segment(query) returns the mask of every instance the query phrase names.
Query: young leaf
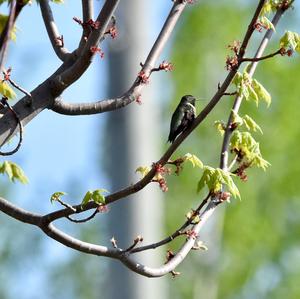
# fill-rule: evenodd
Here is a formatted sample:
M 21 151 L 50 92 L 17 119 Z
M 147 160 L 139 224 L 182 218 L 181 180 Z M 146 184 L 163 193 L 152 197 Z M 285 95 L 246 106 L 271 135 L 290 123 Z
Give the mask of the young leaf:
M 222 190 L 222 186 L 226 186 L 231 194 L 235 197 L 239 197 L 240 199 L 240 194 L 238 189 L 234 183 L 231 177 L 230 173 L 226 172 L 219 168 L 214 169 L 214 168 L 205 165 L 203 174 L 198 184 L 197 192 L 198 191 L 199 192 L 205 185 L 208 187 L 209 191 L 215 194 L 216 194 Z
M 208 166 L 205 166 L 204 169 L 202 176 L 199 181 L 197 187 L 197 193 L 198 193 L 208 184 L 211 179 L 211 174 L 212 176 L 213 172 L 214 169 Z
M 92 194 L 92 199 L 95 203 L 100 204 L 105 204 L 105 197 L 102 193 L 106 192 L 107 193 L 109 192 L 105 189 L 99 189 L 95 190 Z
M 266 16 L 262 16 L 261 18 L 260 16 L 260 23 L 267 29 L 271 29 L 275 32 L 276 32 L 275 28 L 273 24 Z
M 280 40 L 280 48 L 289 48 L 293 50 L 297 50 L 299 47 L 299 34 L 295 32 L 287 31 L 285 33 Z
M 82 206 L 85 206 L 91 199 L 92 201 L 92 193 L 91 191 L 87 191 L 81 203 Z
M 184 155 L 184 159 L 191 162 L 194 168 L 196 166 L 200 168 L 203 168 L 203 164 L 201 160 L 195 155 L 188 153 Z
M 270 106 L 271 102 L 271 96 L 265 88 L 255 79 L 253 79 L 252 84 L 253 88 L 255 91 L 255 92 L 259 98 L 259 99 L 264 100 L 267 104 L 268 108 Z
M 151 167 L 147 166 L 141 166 L 137 168 L 135 172 L 137 172 L 141 173 L 142 177 L 144 177 L 148 174 L 151 169 Z
M 9 99 L 11 99 L 15 97 L 16 95 L 12 88 L 5 82 L 4 81 L 0 81 L 0 94 L 1 94 Z
M 94 201 L 96 203 L 100 205 L 101 204 L 105 204 L 105 197 L 103 194 L 105 191 L 106 193 L 110 192 L 105 189 L 97 189 L 93 191 L 87 191 L 87 192 L 84 197 L 82 201 L 81 205 L 84 206 L 90 201 Z
M 237 127 L 241 126 L 243 123 L 243 119 L 233 110 L 232 109 L 233 116 L 232 123 L 233 123 L 237 125 Z
M 60 200 L 60 197 L 68 194 L 65 192 L 57 191 L 59 192 L 56 192 L 51 195 L 50 201 L 52 204 L 54 200 L 55 201 Z
M 6 174 L 11 181 L 14 182 L 17 180 L 24 184 L 28 183 L 28 179 L 22 169 L 16 164 L 12 162 L 6 161 L 4 161 L 1 166 L 1 163 L 0 166 L 0 173 Z
M 215 121 L 214 123 L 214 127 L 218 130 L 222 137 L 224 134 L 226 126 L 224 122 L 222 121 Z
M 259 131 L 262 135 L 263 133 L 260 127 L 250 116 L 246 115 L 242 118 L 244 124 L 248 130 L 253 130 L 254 132 Z
M 234 182 L 231 176 L 231 174 L 220 169 L 217 169 L 217 170 L 220 174 L 222 178 L 222 183 L 227 186 L 229 191 L 236 199 L 237 196 L 240 200 L 240 195 L 239 191 Z

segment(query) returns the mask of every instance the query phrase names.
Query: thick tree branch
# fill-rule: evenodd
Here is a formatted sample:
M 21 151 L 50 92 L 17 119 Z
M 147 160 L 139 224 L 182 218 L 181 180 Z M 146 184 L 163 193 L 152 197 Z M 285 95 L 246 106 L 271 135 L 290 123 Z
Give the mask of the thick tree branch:
M 82 50 L 77 53 L 78 56 L 74 64 L 60 74 L 55 78 L 54 83 L 58 88 L 63 90 L 80 78 L 90 65 L 95 54 L 91 49 L 93 47 L 97 47 L 101 39 L 104 35 L 114 12 L 120 1 L 121 0 L 111 0 L 105 2 L 96 20 L 100 25 L 98 29 L 95 28 L 89 35 L 85 45 Z
M 89 103 L 78 103 L 74 104 L 65 102 L 60 98 L 57 98 L 51 108 L 55 112 L 67 115 L 78 115 L 95 114 L 115 110 L 126 106 L 136 100 L 145 84 L 142 84 L 139 77 L 137 77 L 131 88 L 118 98 L 110 99 Z M 147 77 L 149 77 L 152 69 L 153 69 L 162 51 L 170 37 L 180 16 L 187 4 L 180 1 L 175 1 L 175 2 L 150 52 L 141 70 Z
M 50 107 L 53 103 L 55 98 L 61 95 L 61 94 L 72 82 L 67 83 L 69 84 L 61 84 L 60 75 L 71 69 L 79 61 L 81 68 L 76 68 L 76 76 L 78 79 L 90 64 L 90 60 L 86 61 L 82 57 L 78 57 L 75 51 L 71 56 L 70 54 L 67 60 L 47 79 L 31 92 L 32 97 L 24 96 L 19 102 L 13 106 L 14 111 L 16 112 L 24 126 L 46 108 Z M 0 118 L 0 146 L 7 142 L 9 138 L 18 132 L 16 120 L 7 113 Z M 102 23 L 105 27 L 106 18 L 109 20 L 119 0 L 114 0 L 106 2 L 100 13 Z M 92 33 L 90 38 L 94 38 Z M 113 11 L 109 10 L 113 8 Z
M 49 4 L 49 0 L 40 0 L 40 4 L 41 12 L 46 29 L 53 48 L 57 56 L 63 61 L 64 61 L 69 57 L 70 53 L 64 46 L 56 24 L 53 16 L 51 8 Z

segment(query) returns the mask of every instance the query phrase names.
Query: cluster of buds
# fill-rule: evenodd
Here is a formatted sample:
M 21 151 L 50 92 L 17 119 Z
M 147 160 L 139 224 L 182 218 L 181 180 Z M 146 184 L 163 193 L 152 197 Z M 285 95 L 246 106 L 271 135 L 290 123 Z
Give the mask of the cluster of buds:
M 146 84 L 150 83 L 149 82 L 149 76 L 147 75 L 146 74 L 144 71 L 140 71 L 138 74 L 138 77 L 141 83 Z
M 293 49 L 288 48 L 290 49 L 281 48 L 280 51 L 280 55 L 285 56 L 285 55 L 289 56 L 289 57 L 293 55 L 294 52 Z
M 231 196 L 230 192 L 223 192 L 221 191 L 215 194 L 215 196 L 222 202 L 226 201 L 229 202 L 230 202 L 230 198 Z
M 230 71 L 234 69 L 238 66 L 238 58 L 235 54 L 234 56 L 227 56 L 226 61 L 226 70 Z
M 159 185 L 160 189 L 164 192 L 167 192 L 168 190 L 168 188 L 165 178 L 162 177 L 156 181 L 160 184 Z
M 4 75 L 2 82 L 7 81 L 11 80 L 10 79 L 10 77 L 12 69 L 10 66 L 6 71 L 4 69 L 3 73 L 3 77 Z
M 253 26 L 255 30 L 261 33 L 263 29 L 268 29 L 268 26 L 267 25 L 262 23 L 259 21 L 257 21 Z
M 168 191 L 168 187 L 165 178 L 164 179 L 163 175 L 169 174 L 171 173 L 171 169 L 167 167 L 165 167 L 158 163 L 154 163 L 153 166 L 155 170 L 156 174 L 154 179 L 152 181 L 158 183 L 160 188 L 163 192 L 167 192 Z
M 164 61 L 162 61 L 162 62 L 159 66 L 159 70 L 172 71 L 174 70 L 174 67 L 172 63 Z
M 251 165 L 248 163 L 243 163 L 234 171 L 234 175 L 235 173 L 242 181 L 246 182 L 248 179 L 248 177 L 246 173 L 246 169 Z
M 91 54 L 92 53 L 94 54 L 99 53 L 100 57 L 103 58 L 104 58 L 104 52 L 101 50 L 102 49 L 96 46 L 91 46 L 93 47 L 90 47 Z
M 239 62 L 238 60 L 238 56 L 240 49 L 240 41 L 236 41 L 236 40 L 231 43 L 233 44 L 229 44 L 228 47 L 228 48 L 235 53 L 233 54 L 235 55 L 231 56 L 228 55 L 226 59 L 226 69 L 229 71 L 236 68 L 237 67 Z
M 110 29 L 106 31 L 105 34 L 109 34 L 113 40 L 114 39 L 117 37 L 118 33 L 117 28 L 116 26 L 113 26 L 109 28 Z
M 97 211 L 100 213 L 105 213 L 109 212 L 109 207 L 107 205 L 101 204 L 97 207 Z
M 191 230 L 186 230 L 185 233 L 186 236 L 195 240 L 197 239 L 198 235 L 194 230 L 190 229 Z
M 141 105 L 142 104 L 141 95 L 140 93 L 136 98 L 135 101 L 137 104 Z
M 73 20 L 83 27 L 87 27 L 87 26 L 94 30 L 95 30 L 99 29 L 100 25 L 100 22 L 98 21 L 94 21 L 91 19 L 87 20 L 89 21 L 84 22 L 80 19 L 76 17 L 73 17 Z
M 236 54 L 234 55 L 238 55 L 240 49 L 241 43 L 240 45 L 240 41 L 236 40 L 234 40 L 231 45 L 230 43 L 227 47 L 232 51 Z
M 278 8 L 282 9 L 283 10 L 287 10 L 291 5 L 293 1 L 289 0 L 283 0 L 282 2 L 278 4 Z

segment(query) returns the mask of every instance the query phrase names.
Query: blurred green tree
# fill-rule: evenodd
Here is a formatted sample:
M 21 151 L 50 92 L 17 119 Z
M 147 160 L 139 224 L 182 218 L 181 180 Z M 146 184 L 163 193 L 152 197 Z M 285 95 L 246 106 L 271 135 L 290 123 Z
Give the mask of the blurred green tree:
M 272 103 L 269 109 L 260 104 L 259 110 L 253 103 L 243 102 L 241 112 L 253 116 L 264 132 L 262 136 L 255 135 L 260 144 L 263 155 L 272 165 L 265 174 L 262 170 L 252 169 L 248 170 L 249 180 L 238 184 L 242 197 L 241 201 L 234 200 L 227 205 L 224 218 L 221 213 L 215 216 L 214 228 L 209 237 L 214 239 L 216 234 L 221 236 L 221 242 L 210 245 L 209 250 L 213 253 L 196 253 L 178 270 L 184 273 L 175 283 L 177 288 L 172 288 L 172 298 L 245 298 L 300 298 L 300 287 L 297 278 L 300 274 L 299 247 L 300 218 L 297 213 L 300 207 L 298 184 L 300 173 L 299 149 L 300 145 L 300 126 L 299 121 L 300 113 L 298 96 L 300 91 L 298 82 L 300 75 L 300 59 L 296 56 L 289 58 L 279 56 L 261 63 L 255 76 L 268 90 L 272 95 Z M 239 37 L 245 29 L 241 24 L 245 24 L 244 20 L 250 18 L 248 3 L 243 5 L 226 1 L 219 3 L 203 3 L 186 14 L 176 36 L 172 54 L 172 62 L 179 71 L 171 73 L 174 81 L 173 106 L 183 94 L 193 94 L 199 97 L 209 99 L 224 75 L 226 55 L 230 52 L 225 47 Z M 222 141 L 219 134 L 213 126 L 215 120 L 227 120 L 232 104 L 232 98 L 223 98 L 221 103 L 181 148 L 180 153 L 190 152 L 198 155 L 204 163 L 218 167 Z M 177 227 L 178 211 L 180 206 L 182 217 L 190 208 L 195 207 L 196 185 L 200 176 L 199 171 L 187 167 L 180 176 L 170 178 L 167 206 L 168 214 L 167 222 L 168 230 L 172 231 Z M 295 10 L 288 11 L 279 27 L 267 52 L 278 49 L 279 40 L 285 28 L 299 28 L 299 20 Z M 212 289 L 211 297 L 207 296 Z M 201 110 L 201 102 L 197 110 Z M 211 258 L 217 252 L 217 257 Z M 257 33 L 258 38 L 262 35 Z

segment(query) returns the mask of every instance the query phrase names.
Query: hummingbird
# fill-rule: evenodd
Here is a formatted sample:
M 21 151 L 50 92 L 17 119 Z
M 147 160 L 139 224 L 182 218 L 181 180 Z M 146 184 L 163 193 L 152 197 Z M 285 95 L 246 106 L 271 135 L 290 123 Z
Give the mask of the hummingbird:
M 186 130 L 193 122 L 195 118 L 196 114 L 195 102 L 196 100 L 194 96 L 190 95 L 186 95 L 181 98 L 181 100 L 171 118 L 170 131 L 168 139 L 169 142 L 173 143 L 177 136 Z

